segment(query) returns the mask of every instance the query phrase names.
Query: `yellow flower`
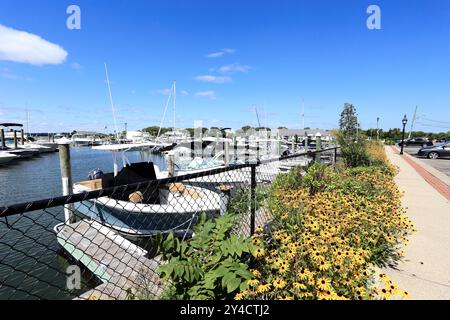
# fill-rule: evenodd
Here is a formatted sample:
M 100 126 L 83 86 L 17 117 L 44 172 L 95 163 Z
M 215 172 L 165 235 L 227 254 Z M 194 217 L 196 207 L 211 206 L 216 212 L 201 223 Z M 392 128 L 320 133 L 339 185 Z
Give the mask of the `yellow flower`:
M 323 291 L 330 290 L 331 288 L 331 280 L 327 278 L 322 277 L 318 279 L 316 283 L 318 288 Z
M 260 240 L 255 238 L 255 239 L 252 240 L 252 244 L 256 246 L 258 246 L 262 243 L 261 242 Z
M 307 290 L 307 289 L 306 285 L 303 284 L 298 282 L 294 282 L 293 285 L 294 288 L 300 290 Z
M 324 271 L 330 268 L 330 264 L 328 262 L 322 261 L 320 262 L 319 263 L 319 269 L 322 271 Z
M 252 280 L 247 280 L 247 284 L 251 287 L 255 287 L 259 285 L 259 280 L 255 279 L 250 279 Z
M 258 249 L 254 250 L 253 255 L 257 258 L 263 257 L 265 254 L 265 250 L 262 248 L 256 248 Z
M 250 270 L 253 275 L 255 278 L 259 278 L 261 277 L 261 273 L 257 270 L 256 269 L 252 269 Z
M 285 287 L 286 285 L 286 281 L 280 278 L 276 278 L 273 282 L 273 286 L 278 289 L 281 289 Z
M 288 266 L 285 264 L 281 264 L 279 267 L 279 273 L 282 274 L 286 273 L 288 270 Z
M 308 269 L 302 268 L 297 274 L 297 275 L 300 279 L 301 280 L 307 280 L 309 278 L 310 274 L 309 270 Z
M 237 293 L 234 298 L 234 300 L 243 300 L 244 296 L 244 294 L 242 293 Z
M 270 284 L 263 284 L 265 285 L 260 285 L 256 288 L 256 292 L 259 293 L 264 293 L 269 291 L 271 286 Z
M 381 288 L 383 289 L 378 290 L 378 294 L 380 298 L 386 300 L 390 299 L 391 295 L 391 293 L 385 288 Z

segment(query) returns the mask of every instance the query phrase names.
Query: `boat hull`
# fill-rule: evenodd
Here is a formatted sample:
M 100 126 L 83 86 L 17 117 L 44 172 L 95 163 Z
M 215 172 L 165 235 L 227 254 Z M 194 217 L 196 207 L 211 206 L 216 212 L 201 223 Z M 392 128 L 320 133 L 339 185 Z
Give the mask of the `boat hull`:
M 103 197 L 96 199 L 89 200 L 76 204 L 75 209 L 77 215 L 84 218 L 95 220 L 126 235 L 133 237 L 144 237 L 161 232 L 192 233 L 191 229 L 197 220 L 201 213 L 205 213 L 209 216 L 217 216 L 224 212 L 228 201 L 228 197 L 204 188 L 193 187 L 188 188 L 202 194 L 201 198 L 195 199 L 191 197 L 176 196 L 165 190 L 160 191 L 161 204 L 141 204 L 118 200 L 108 197 Z M 74 192 L 87 191 L 79 186 L 75 185 Z

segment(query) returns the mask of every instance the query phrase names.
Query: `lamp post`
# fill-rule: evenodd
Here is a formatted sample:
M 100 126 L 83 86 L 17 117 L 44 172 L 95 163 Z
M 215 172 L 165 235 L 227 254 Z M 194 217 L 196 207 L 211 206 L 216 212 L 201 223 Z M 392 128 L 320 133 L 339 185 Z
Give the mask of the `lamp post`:
M 377 142 L 379 139 L 379 122 L 380 118 L 378 116 L 377 119 L 377 129 L 376 133 L 377 137 Z
M 400 154 L 403 155 L 404 144 L 405 136 L 405 128 L 408 121 L 406 116 L 405 114 L 403 120 L 402 118 L 403 129 L 402 138 L 402 142 Z

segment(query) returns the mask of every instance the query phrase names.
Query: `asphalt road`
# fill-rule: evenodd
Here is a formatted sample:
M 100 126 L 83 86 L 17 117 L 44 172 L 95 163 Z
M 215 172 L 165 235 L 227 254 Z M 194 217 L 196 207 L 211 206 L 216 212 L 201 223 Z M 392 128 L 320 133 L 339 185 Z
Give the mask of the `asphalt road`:
M 450 158 L 441 159 L 437 159 L 417 158 L 421 161 L 431 166 L 445 174 L 450 177 Z M 420 148 L 414 147 L 406 147 L 405 146 L 404 151 L 411 155 L 417 157 L 417 153 L 419 149 Z

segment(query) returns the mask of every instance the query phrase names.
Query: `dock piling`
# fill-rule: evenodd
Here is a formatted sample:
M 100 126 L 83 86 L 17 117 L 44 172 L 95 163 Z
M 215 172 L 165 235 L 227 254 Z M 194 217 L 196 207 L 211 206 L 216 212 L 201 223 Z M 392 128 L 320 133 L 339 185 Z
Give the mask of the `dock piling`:
M 230 158 L 229 155 L 229 145 L 230 147 L 229 141 L 225 141 L 224 144 L 224 163 L 226 167 L 229 163 Z
M 14 132 L 14 148 L 17 149 L 18 147 L 17 135 L 17 131 L 15 129 Z
M 24 131 L 22 128 L 20 132 L 21 134 L 21 145 L 24 145 L 25 143 L 24 135 Z
M 65 196 L 73 194 L 72 183 L 71 167 L 70 152 L 70 139 L 63 138 L 58 142 L 59 148 L 59 153 L 61 174 L 63 195 Z M 66 204 L 64 207 L 65 222 L 66 224 L 74 222 L 74 215 L 73 217 L 74 208 L 73 204 Z
M 316 150 L 321 150 L 321 135 L 319 131 L 316 135 Z
M 171 151 L 168 156 L 168 173 L 169 177 L 173 177 L 175 174 L 175 168 L 174 155 Z
M 2 148 L 5 148 L 6 147 L 5 136 L 4 129 L 0 129 L 0 134 L 1 144 Z

